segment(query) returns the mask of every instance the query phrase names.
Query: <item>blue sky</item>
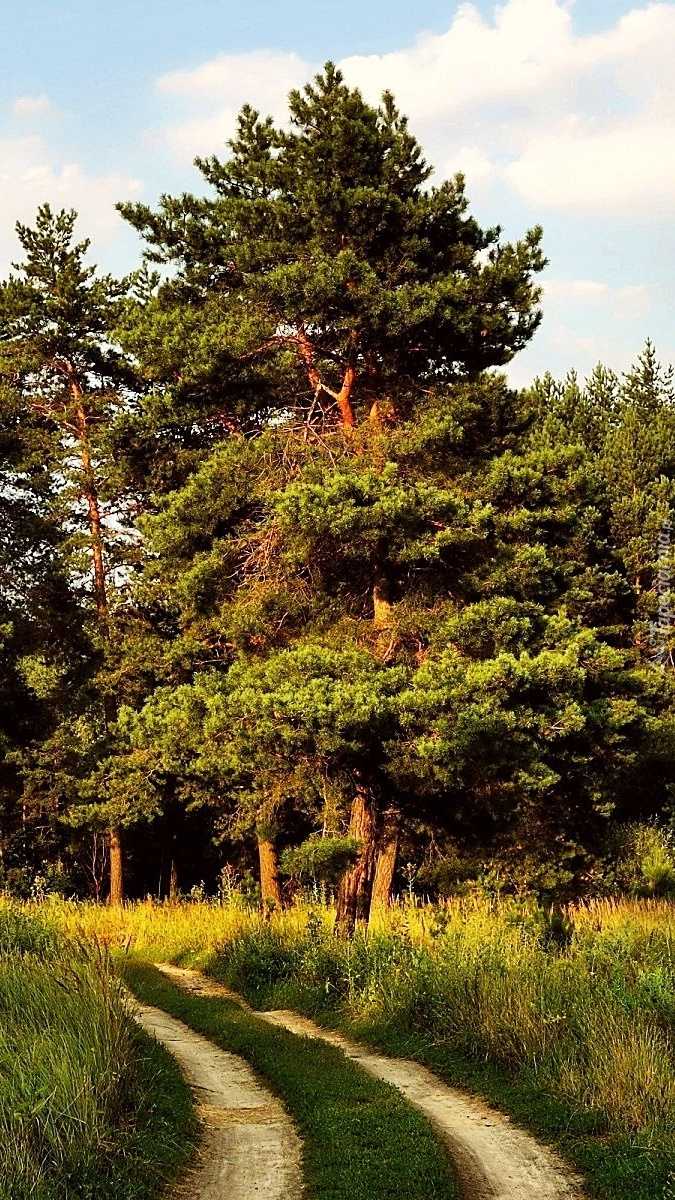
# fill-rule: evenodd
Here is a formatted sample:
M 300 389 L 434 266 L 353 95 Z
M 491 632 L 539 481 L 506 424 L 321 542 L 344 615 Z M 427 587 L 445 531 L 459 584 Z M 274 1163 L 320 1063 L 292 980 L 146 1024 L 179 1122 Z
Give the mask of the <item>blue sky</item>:
M 285 95 L 331 56 L 371 100 L 390 87 L 441 177 L 461 168 L 474 212 L 484 223 L 501 223 L 510 238 L 541 222 L 550 264 L 545 274 L 544 322 L 531 347 L 516 359 L 509 373 L 519 385 L 549 367 L 558 376 L 573 367 L 586 374 L 599 359 L 622 371 L 651 335 L 664 362 L 675 359 L 673 322 L 675 229 L 675 2 L 649 4 L 638 0 L 502 0 L 502 4 L 344 0 L 338 5 L 252 0 L 247 5 L 213 0 L 58 0 L 9 1 L 0 15 L 4 54 L 0 90 L 0 258 L 2 271 L 17 253 L 12 224 L 18 218 L 29 222 L 42 200 L 80 210 L 82 232 L 92 236 L 94 258 L 107 269 L 122 271 L 136 264 L 138 244 L 113 211 L 116 199 L 141 198 L 152 203 L 161 192 L 201 186 L 191 162 L 196 153 L 218 153 L 244 100 L 283 119 Z

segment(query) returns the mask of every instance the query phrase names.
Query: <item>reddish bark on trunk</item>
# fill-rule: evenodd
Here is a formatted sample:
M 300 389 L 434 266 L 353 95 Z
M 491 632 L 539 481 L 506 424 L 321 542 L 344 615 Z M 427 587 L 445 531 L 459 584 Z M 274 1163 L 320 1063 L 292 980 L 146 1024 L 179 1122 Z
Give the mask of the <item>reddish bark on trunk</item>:
M 346 369 L 341 390 L 337 395 L 336 399 L 341 415 L 344 429 L 349 431 L 353 430 L 355 423 L 355 419 L 351 399 L 352 393 L 356 379 L 356 371 L 354 366 L 350 365 Z
M 373 588 L 373 626 L 380 631 L 385 631 L 390 627 L 392 619 L 392 605 L 390 597 L 391 591 L 388 581 L 383 573 L 378 572 Z
M 282 896 L 279 878 L 277 854 L 274 842 L 267 838 L 259 837 L 258 843 L 261 895 L 263 906 L 282 908 Z
M 356 380 L 355 353 L 356 333 L 352 332 L 348 366 L 345 370 L 340 391 L 336 391 L 324 383 L 317 368 L 314 348 L 304 328 L 301 324 L 297 330 L 297 344 L 306 369 L 309 383 L 315 393 L 325 392 L 336 402 L 341 416 L 343 430 L 350 435 L 356 425 L 351 399 Z
M 370 793 L 362 784 L 358 784 L 351 807 L 349 835 L 362 843 L 358 859 L 354 865 L 345 875 L 339 888 L 336 924 L 336 932 L 350 937 L 358 922 L 367 922 L 369 914 L 375 862 L 375 817 Z
M 110 864 L 110 883 L 109 904 L 114 905 L 120 905 L 124 902 L 123 856 L 120 827 L 115 826 L 110 829 L 109 836 Z
M 378 909 L 387 908 L 391 901 L 392 888 L 397 861 L 400 837 L 400 814 L 395 810 L 389 810 L 384 816 L 376 860 L 371 902 L 370 915 L 370 920 Z
M 303 326 L 298 327 L 297 339 L 300 353 L 306 368 L 310 385 L 315 392 L 323 387 L 322 381 L 315 364 L 314 351 L 312 344 L 309 339 Z

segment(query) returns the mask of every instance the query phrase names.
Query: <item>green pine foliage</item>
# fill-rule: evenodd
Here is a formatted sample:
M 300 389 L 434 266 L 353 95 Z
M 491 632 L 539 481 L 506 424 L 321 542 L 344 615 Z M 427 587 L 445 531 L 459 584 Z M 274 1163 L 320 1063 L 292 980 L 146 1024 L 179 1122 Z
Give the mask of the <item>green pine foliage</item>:
M 433 385 L 506 362 L 530 339 L 539 321 L 538 290 L 533 277 L 544 265 L 538 228 L 514 245 L 500 243 L 500 229 L 483 230 L 469 214 L 461 176 L 438 187 L 426 187 L 431 171 L 389 93 L 376 110 L 345 85 L 340 73 L 329 63 L 322 75 L 289 98 L 290 130 L 279 129 L 252 109 L 244 107 L 227 159 L 197 160 L 213 197 L 164 197 L 157 212 L 142 204 L 122 205 L 121 212 L 145 238 L 149 263 L 172 266 L 171 276 L 146 302 L 131 309 L 126 340 L 153 378 L 171 383 L 175 403 L 219 423 L 220 429 L 260 427 L 274 413 L 296 416 L 314 409 L 333 411 L 347 371 L 356 373 L 357 416 L 377 401 L 399 405 L 424 382 Z

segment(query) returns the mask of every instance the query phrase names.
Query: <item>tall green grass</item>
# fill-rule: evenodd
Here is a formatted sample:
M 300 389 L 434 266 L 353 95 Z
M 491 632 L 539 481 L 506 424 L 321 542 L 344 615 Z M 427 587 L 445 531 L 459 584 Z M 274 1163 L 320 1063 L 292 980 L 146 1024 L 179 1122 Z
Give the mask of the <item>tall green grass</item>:
M 123 1003 L 119 987 L 101 951 L 65 941 L 47 925 L 5 906 L 0 908 L 0 1200 L 144 1200 L 158 1193 L 164 1179 L 181 1163 L 190 1146 L 192 1117 L 190 1097 L 171 1061 L 141 1035 Z
M 82 941 L 94 941 L 104 949 L 128 948 L 148 958 L 178 962 L 184 959 L 197 966 L 196 960 L 200 955 L 204 962 L 222 945 L 228 944 L 242 929 L 254 928 L 261 918 L 255 909 L 208 901 L 157 903 L 151 900 L 118 907 L 88 902 L 64 900 L 53 895 L 41 903 L 23 905 L 23 911 L 55 926 L 69 937 Z M 285 924 L 292 924 L 295 912 L 298 931 L 304 926 L 305 910 L 299 907 L 284 914 Z

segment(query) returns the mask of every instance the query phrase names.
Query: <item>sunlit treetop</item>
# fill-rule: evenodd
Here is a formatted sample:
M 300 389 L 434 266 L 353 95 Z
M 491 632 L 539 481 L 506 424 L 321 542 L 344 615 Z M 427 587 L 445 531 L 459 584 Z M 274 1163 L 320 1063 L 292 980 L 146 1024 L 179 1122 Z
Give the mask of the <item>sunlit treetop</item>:
M 535 277 L 545 264 L 538 227 L 513 244 L 502 243 L 500 228 L 482 229 L 469 212 L 461 175 L 437 186 L 430 183 L 431 169 L 389 94 L 372 108 L 330 63 L 312 83 L 289 96 L 289 126 L 282 128 L 245 106 L 227 157 L 196 160 L 212 192 L 209 197 L 163 197 L 156 211 L 143 204 L 121 205 L 122 213 L 146 239 L 148 261 L 170 266 L 170 277 L 132 322 L 128 340 L 154 377 L 184 387 L 187 393 L 204 392 L 233 412 L 320 408 L 348 430 L 377 405 L 401 415 L 411 390 L 446 383 L 508 362 L 531 338 L 540 321 Z

